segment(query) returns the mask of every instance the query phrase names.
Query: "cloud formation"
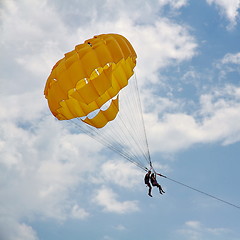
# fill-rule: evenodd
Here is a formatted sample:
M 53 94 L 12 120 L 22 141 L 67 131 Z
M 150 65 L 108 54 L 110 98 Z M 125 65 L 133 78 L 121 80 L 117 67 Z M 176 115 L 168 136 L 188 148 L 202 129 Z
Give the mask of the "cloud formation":
M 240 2 L 237 0 L 206 0 L 209 5 L 213 4 L 217 6 L 221 14 L 227 18 L 229 22 L 228 29 L 231 29 L 235 27 L 239 18 L 239 16 Z
M 24 223 L 21 223 L 12 218 L 10 218 L 7 216 L 6 215 L 4 219 L 1 218 L 0 221 L 0 237 L 1 239 L 14 240 L 18 239 L 23 240 L 23 239 L 28 240 L 37 240 L 39 239 L 37 235 L 37 234 L 32 227 Z
M 204 226 L 201 222 L 197 221 L 187 221 L 182 229 L 178 230 L 179 234 L 184 236 L 184 239 L 191 240 L 198 240 L 211 237 L 211 239 L 224 239 L 230 237 L 228 236 L 233 234 L 232 233 L 229 229 L 223 228 L 212 228 Z
M 101 167 L 101 177 L 103 180 L 103 182 L 107 182 L 118 185 L 122 187 L 128 188 L 132 189 L 135 186 L 139 184 L 139 179 L 142 175 L 136 168 L 134 165 L 124 160 L 119 160 L 115 159 L 112 161 L 108 161 L 104 163 Z
M 240 65 L 240 52 L 234 54 L 230 53 L 226 54 L 222 60 L 222 63 L 225 64 L 230 64 L 228 63 L 233 64 L 235 64 Z
M 238 122 L 240 121 L 240 89 L 232 85 L 226 85 L 224 88 L 216 89 L 211 92 L 201 95 L 199 102 L 199 109 L 191 114 L 181 113 L 173 113 L 165 114 L 163 118 L 159 119 L 156 118 L 157 114 L 147 116 L 148 123 L 151 127 L 148 131 L 152 151 L 172 152 L 187 148 L 196 143 L 203 143 L 220 142 L 224 145 L 233 143 L 240 140 L 240 130 Z
M 97 190 L 95 197 L 93 198 L 93 202 L 101 206 L 102 206 L 104 211 L 109 212 L 121 214 L 129 213 L 137 211 L 139 211 L 138 203 L 136 200 L 132 201 L 118 201 L 117 197 L 118 197 L 116 193 L 114 193 L 111 189 L 106 187 L 102 187 L 101 189 Z

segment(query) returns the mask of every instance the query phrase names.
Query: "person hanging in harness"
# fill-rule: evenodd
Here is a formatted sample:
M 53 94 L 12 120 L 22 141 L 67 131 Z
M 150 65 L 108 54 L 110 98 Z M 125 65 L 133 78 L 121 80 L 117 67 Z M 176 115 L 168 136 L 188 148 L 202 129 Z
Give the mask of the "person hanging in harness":
M 152 173 L 150 178 L 152 186 L 155 187 L 155 186 L 158 187 L 159 191 L 160 194 L 166 193 L 165 192 L 162 188 L 160 184 L 157 182 L 156 177 L 156 173 Z M 157 174 L 160 176 L 164 177 L 166 177 L 160 174 Z
M 148 194 L 151 198 L 152 197 L 151 192 L 152 188 L 150 182 L 151 171 L 149 170 L 146 174 L 144 178 L 144 181 L 148 188 L 149 188 Z

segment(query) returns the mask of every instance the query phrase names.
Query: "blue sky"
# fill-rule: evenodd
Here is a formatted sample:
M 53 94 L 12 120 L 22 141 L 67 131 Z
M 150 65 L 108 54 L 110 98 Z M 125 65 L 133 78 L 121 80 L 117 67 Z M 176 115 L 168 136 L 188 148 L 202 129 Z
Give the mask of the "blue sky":
M 119 33 L 129 39 L 138 54 L 136 72 L 143 102 L 144 116 L 150 151 L 155 168 L 164 175 L 239 206 L 240 202 L 239 182 L 240 124 L 240 49 L 239 44 L 240 32 L 239 17 L 240 5 L 238 0 L 154 0 L 150 1 L 138 0 L 71 0 L 67 1 L 59 0 L 2 0 L 0 4 L 0 27 L 1 35 L 0 48 L 0 240 L 36 240 L 87 239 L 110 240 L 128 239 L 215 240 L 240 240 L 239 208 L 235 208 L 163 178 L 158 179 L 166 192 L 163 196 L 158 194 L 157 189 L 153 189 L 153 198 L 147 197 L 147 189 L 143 183 L 144 173 L 124 159 L 108 150 L 87 136 L 74 132 L 65 124 L 54 119 L 49 110 L 43 92 L 46 80 L 54 64 L 76 45 L 100 33 Z

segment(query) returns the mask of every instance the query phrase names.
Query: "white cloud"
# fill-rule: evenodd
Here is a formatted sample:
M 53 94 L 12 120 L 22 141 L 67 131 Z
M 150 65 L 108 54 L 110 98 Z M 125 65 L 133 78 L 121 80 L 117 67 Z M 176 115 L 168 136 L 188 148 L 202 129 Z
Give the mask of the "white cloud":
M 84 209 L 79 206 L 80 205 L 75 204 L 72 208 L 72 217 L 78 219 L 84 219 L 90 215 L 89 212 L 88 212 Z
M 224 64 L 229 64 L 229 63 L 231 64 L 235 64 L 240 65 L 240 52 L 233 54 L 229 53 L 224 56 L 221 62 Z
M 124 161 L 120 160 L 114 160 L 106 162 L 101 166 L 101 176 L 104 180 L 104 182 L 118 185 L 123 187 L 130 188 L 134 188 L 134 186 L 138 185 L 140 177 L 142 176 L 140 172 L 133 164 L 129 163 L 125 160 Z
M 34 230 L 29 226 L 23 223 L 24 224 L 18 224 L 18 235 L 20 236 L 16 237 L 19 239 L 26 240 L 34 240 L 38 239 L 36 234 Z M 13 239 L 16 239 L 14 235 Z
M 228 53 L 223 56 L 223 58 L 218 61 L 216 61 L 215 66 L 216 66 L 219 73 L 220 79 L 223 80 L 234 81 L 233 77 L 228 73 L 235 73 L 239 74 L 240 72 L 240 53 L 238 52 L 234 53 Z
M 97 190 L 97 191 L 93 199 L 93 202 L 101 206 L 102 206 L 104 211 L 109 212 L 120 214 L 123 214 L 137 211 L 139 210 L 138 203 L 137 201 L 122 201 L 122 202 L 117 200 L 117 194 L 113 192 L 110 188 L 104 187 L 100 188 L 102 189 Z
M 173 113 L 165 114 L 162 119 L 156 119 L 157 113 L 146 115 L 146 122 L 148 126 L 152 126 L 148 130 L 151 149 L 153 151 L 172 152 L 186 148 L 196 143 L 220 142 L 225 145 L 240 141 L 240 128 L 239 124 L 240 118 L 240 89 L 231 85 L 226 85 L 225 88 L 216 90 L 211 93 L 200 96 L 200 107 L 196 112 L 191 115 L 184 113 Z
M 194 38 L 190 34 L 187 27 L 180 25 L 163 18 L 157 18 L 156 22 L 152 25 L 135 26 L 135 31 L 137 30 L 138 37 L 135 40 L 133 35 L 132 40 L 137 52 L 138 56 L 137 75 L 139 79 L 147 79 L 151 82 L 158 82 L 159 80 L 156 74 L 159 69 L 175 63 L 191 59 L 191 58 L 197 54 L 196 50 L 197 44 Z
M 42 90 L 32 91 L 26 87 L 24 90 L 19 93 L 18 94 L 9 92 L 8 94 L 4 90 L 4 92 L 0 97 L 0 109 L 2 114 L 1 117 L 0 121 L 10 122 L 15 123 L 21 124 L 26 123 L 34 125 L 35 123 L 34 121 L 38 120 L 42 117 L 48 113 L 48 111 L 46 101 L 44 98 Z
M 86 182 L 85 173 L 93 171 L 95 168 L 99 145 L 91 142 L 87 136 L 81 135 L 70 135 L 55 121 L 51 118 L 47 117 L 46 119 L 41 120 L 29 129 L 28 126 L 18 126 L 10 122 L 0 121 L 1 125 L 0 130 L 0 178 L 1 185 L 0 210 L 2 218 L 1 224 L 7 218 L 12 222 L 17 223 L 12 226 L 14 230 L 9 232 L 9 237 L 7 234 L 7 221 L 4 226 L 6 237 L 2 239 L 11 239 L 10 236 L 13 235 L 12 239 L 17 239 L 18 235 L 22 234 L 26 238 L 32 234 L 31 228 L 21 223 L 21 219 L 29 218 L 33 219 L 37 216 L 44 219 L 49 218 L 59 220 L 65 220 L 72 217 L 82 219 L 88 217 L 88 212 L 83 208 L 81 208 L 71 199 L 70 194 L 75 191 L 76 186 L 79 188 L 78 201 L 84 200 L 84 190 L 83 192 L 80 184 Z M 96 152 L 90 152 L 89 148 L 94 148 Z
M 5 90 L 4 93 L 17 94 L 24 92 L 24 93 L 39 90 L 43 91 L 44 83 L 48 73 L 57 59 L 64 55 L 59 50 L 62 40 L 66 46 L 70 40 L 70 37 L 63 39 L 61 35 L 68 35 L 66 32 L 67 30 L 62 22 L 60 17 L 56 11 L 49 5 L 47 1 L 34 1 L 22 0 L 18 1 L 12 0 L 8 1 L 3 1 L 1 7 L 1 30 L 2 34 L 1 41 L 1 55 L 4 56 L 0 58 L 1 65 L 0 66 L 3 72 L 1 82 Z
M 38 238 L 36 233 L 32 227 L 28 225 L 23 223 L 19 223 L 14 220 L 10 219 L 8 216 L 4 216 L 4 218 L 0 218 L 0 239 L 11 240 L 36 240 L 40 239 Z
M 103 240 L 115 240 L 113 238 L 107 235 L 105 235 L 104 237 L 103 235 Z
M 119 231 L 123 231 L 127 229 L 126 228 L 124 225 L 120 224 L 114 227 L 114 228 Z
M 188 1 L 189 0 L 158 0 L 158 1 L 161 6 L 168 5 L 168 4 L 173 8 L 178 9 L 182 7 L 187 5 Z
M 221 14 L 225 16 L 229 21 L 230 23 L 228 27 L 230 29 L 232 29 L 237 24 L 238 16 L 239 18 L 239 14 L 238 12 L 240 7 L 240 3 L 239 0 L 206 0 L 208 4 L 215 4 L 219 9 Z
M 212 228 L 204 226 L 201 222 L 197 221 L 187 221 L 182 228 L 178 230 L 178 233 L 181 233 L 179 234 L 185 237 L 183 238 L 189 240 L 193 240 L 210 239 L 225 239 L 230 237 L 228 236 L 232 234 L 231 230 L 224 228 Z

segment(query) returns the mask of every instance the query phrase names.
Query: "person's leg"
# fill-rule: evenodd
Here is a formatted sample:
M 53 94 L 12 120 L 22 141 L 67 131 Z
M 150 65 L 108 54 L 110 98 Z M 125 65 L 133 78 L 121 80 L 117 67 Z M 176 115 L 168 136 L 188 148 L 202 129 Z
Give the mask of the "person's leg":
M 155 185 L 158 187 L 160 195 L 161 194 L 165 193 L 164 192 L 160 184 Z
M 160 194 L 165 193 L 160 184 L 158 184 L 158 186 Z
M 151 192 L 152 188 L 150 184 L 148 184 L 149 190 L 148 195 L 152 197 Z

